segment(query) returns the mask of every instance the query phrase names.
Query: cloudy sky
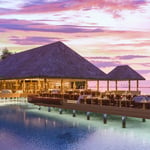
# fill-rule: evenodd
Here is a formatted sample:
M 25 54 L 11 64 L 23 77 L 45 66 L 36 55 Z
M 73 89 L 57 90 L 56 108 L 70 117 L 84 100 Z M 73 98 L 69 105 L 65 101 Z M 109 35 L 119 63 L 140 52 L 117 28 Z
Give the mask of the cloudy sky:
M 27 0 L 0 0 L 0 50 L 5 47 L 14 52 L 18 52 L 57 41 L 61 41 L 68 45 L 71 48 L 86 58 L 106 73 L 113 69 L 115 66 L 127 64 L 129 65 L 143 75 L 146 79 L 150 79 L 150 0 Z

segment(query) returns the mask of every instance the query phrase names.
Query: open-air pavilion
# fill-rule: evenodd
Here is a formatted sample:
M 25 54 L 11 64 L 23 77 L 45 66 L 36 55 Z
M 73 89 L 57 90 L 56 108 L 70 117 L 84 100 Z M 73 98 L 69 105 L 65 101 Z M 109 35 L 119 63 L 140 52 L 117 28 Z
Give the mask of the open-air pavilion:
M 137 72 L 130 67 L 131 66 L 125 65 L 121 65 L 123 66 L 118 66 L 112 70 L 112 71 L 108 73 L 107 87 L 107 91 L 109 91 L 110 81 L 115 81 L 115 90 L 118 91 L 118 82 L 121 81 L 128 81 L 128 90 L 130 93 L 131 89 L 131 81 L 136 81 L 136 92 L 139 93 L 139 80 L 145 80 L 145 78 L 143 77 Z
M 88 81 L 97 81 L 97 91 L 99 91 L 99 81 L 107 81 L 107 91 L 109 91 L 109 82 L 114 80 L 116 84 L 115 88 L 118 92 L 118 81 L 128 81 L 128 91 L 131 91 L 131 81 L 133 80 L 137 82 L 136 91 L 139 92 L 139 80 L 145 80 L 142 76 L 127 65 L 123 66 L 119 66 L 114 69 L 107 75 L 102 71 L 67 46 L 61 42 L 56 42 L 51 44 L 50 44 L 22 52 L 14 54 L 10 56 L 5 59 L 0 61 L 0 91 L 4 89 L 9 89 L 13 91 L 13 94 L 8 94 L 0 93 L 0 99 L 5 101 L 15 99 L 13 100 L 17 100 L 25 97 L 30 102 L 39 105 L 39 111 L 41 106 L 48 107 L 48 111 L 50 111 L 50 107 L 58 107 L 61 114 L 63 109 L 73 109 L 73 116 L 75 116 L 76 110 L 83 111 L 87 112 L 87 120 L 90 116 L 90 112 L 103 113 L 103 117 L 105 124 L 107 119 L 107 114 L 122 115 L 122 123 L 124 128 L 125 125 L 126 116 L 136 117 L 140 117 L 144 120 L 149 117 L 149 111 L 145 110 L 146 103 L 149 109 L 150 107 L 150 102 L 142 103 L 144 109 L 139 111 L 138 109 L 131 109 L 131 108 L 136 106 L 132 100 L 127 97 L 124 100 L 121 96 L 119 99 L 113 98 L 111 94 L 107 97 L 106 93 L 101 93 L 93 95 L 83 94 L 79 93 L 75 95 L 75 94 L 65 93 L 69 90 L 76 91 L 88 90 Z M 48 91 L 55 90 L 61 92 L 54 96 Z M 24 94 L 17 93 L 17 91 L 22 91 Z M 131 107 L 129 111 L 128 107 Z
M 106 80 L 106 74 L 98 68 L 89 62 L 70 48 L 61 42 L 56 42 L 51 44 L 50 44 L 22 52 L 14 54 L 5 59 L 0 61 L 0 90 L 5 89 L 10 89 L 13 91 L 21 90 L 25 93 L 37 93 L 42 91 L 46 91 L 52 89 L 57 89 L 63 92 L 70 89 L 88 89 L 87 80 L 93 80 L 97 81 L 97 90 L 99 90 L 99 80 Z

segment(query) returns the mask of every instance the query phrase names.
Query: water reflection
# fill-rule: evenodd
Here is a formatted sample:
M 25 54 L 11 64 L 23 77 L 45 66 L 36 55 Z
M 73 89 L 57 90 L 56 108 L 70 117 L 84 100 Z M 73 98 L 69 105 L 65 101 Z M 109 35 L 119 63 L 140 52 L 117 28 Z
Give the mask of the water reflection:
M 61 148 L 60 147 L 60 145 L 66 149 L 70 149 L 70 146 L 75 144 L 86 135 L 89 134 L 87 129 L 83 127 L 78 128 L 76 127 L 76 123 L 72 122 L 69 123 L 58 119 L 57 118 L 49 117 L 41 115 L 38 110 L 34 108 L 34 112 L 30 112 L 27 108 L 21 106 L 17 106 L 13 105 L 13 106 L 2 107 L 0 110 L 0 141 L 3 141 L 3 150 L 8 149 L 6 150 L 11 149 L 11 146 L 9 148 L 8 145 L 9 142 L 9 145 L 13 145 L 15 150 L 19 150 L 19 148 L 15 147 L 15 143 L 17 143 L 17 141 L 23 145 L 27 144 L 26 145 L 34 147 L 33 150 L 35 149 L 37 150 L 42 145 L 44 146 L 40 149 L 44 149 L 46 150 L 53 146 L 53 150 Z M 21 148 L 22 150 L 27 149 L 25 145 L 24 147 Z M 13 139 L 13 141 L 11 140 L 9 139 Z M 0 142 L 0 146 L 2 146 L 1 144 Z M 7 141 L 6 143 L 4 142 Z
M 127 124 L 128 128 L 124 129 L 121 128 L 121 121 L 119 117 L 114 117 L 111 121 L 111 118 L 109 119 L 108 124 L 104 125 L 101 119 L 94 114 L 91 120 L 87 121 L 85 114 L 79 114 L 78 113 L 76 117 L 72 117 L 71 112 L 68 116 L 69 111 L 64 111 L 63 115 L 59 115 L 59 113 L 57 109 L 48 112 L 47 108 L 42 108 L 38 111 L 38 107 L 30 105 L 19 105 L 15 104 L 10 106 L 4 106 L 0 107 L 0 146 L 2 150 L 30 150 L 28 149 L 37 150 L 57 150 L 61 149 L 70 150 L 88 150 L 86 149 L 95 150 L 114 150 L 118 149 L 139 150 L 143 149 L 145 150 L 149 150 L 150 145 L 149 138 L 150 138 L 149 131 L 150 122 L 148 121 L 144 124 L 138 120 L 132 118 L 128 118 Z

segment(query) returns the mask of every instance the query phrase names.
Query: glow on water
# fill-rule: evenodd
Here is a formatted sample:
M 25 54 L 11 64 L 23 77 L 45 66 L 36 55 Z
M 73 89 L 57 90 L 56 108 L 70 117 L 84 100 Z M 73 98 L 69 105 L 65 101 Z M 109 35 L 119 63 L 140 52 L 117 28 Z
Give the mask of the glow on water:
M 127 117 L 127 128 L 123 129 L 121 126 L 121 116 L 108 116 L 108 121 L 106 125 L 103 124 L 102 115 L 100 114 L 91 114 L 91 120 L 87 121 L 85 113 L 78 112 L 76 117 L 72 117 L 71 111 L 65 110 L 62 115 L 59 114 L 58 109 L 52 109 L 51 112 L 47 112 L 48 108 L 44 107 L 40 110 L 38 110 L 38 107 L 33 105 L 28 104 L 18 103 L 19 104 L 0 105 L 0 149 L 5 150 L 64 150 L 62 149 L 69 150 L 106 150 L 143 150 L 149 150 L 150 144 L 150 122 L 148 119 L 144 124 L 141 119 Z

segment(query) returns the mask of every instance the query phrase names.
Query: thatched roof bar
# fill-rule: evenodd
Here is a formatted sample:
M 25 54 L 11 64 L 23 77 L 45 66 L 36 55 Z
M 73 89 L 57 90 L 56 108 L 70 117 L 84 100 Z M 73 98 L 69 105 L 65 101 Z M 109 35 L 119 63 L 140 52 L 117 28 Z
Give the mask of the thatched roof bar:
M 57 42 L 50 44 L 22 52 L 12 55 L 5 59 L 0 62 L 0 79 L 12 79 L 31 78 L 67 78 L 81 79 L 102 80 L 106 80 L 107 78 L 105 73 L 91 63 L 67 46 L 61 42 Z

